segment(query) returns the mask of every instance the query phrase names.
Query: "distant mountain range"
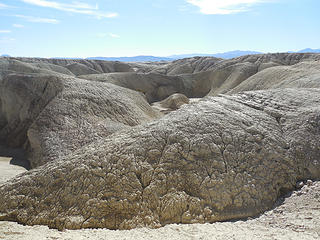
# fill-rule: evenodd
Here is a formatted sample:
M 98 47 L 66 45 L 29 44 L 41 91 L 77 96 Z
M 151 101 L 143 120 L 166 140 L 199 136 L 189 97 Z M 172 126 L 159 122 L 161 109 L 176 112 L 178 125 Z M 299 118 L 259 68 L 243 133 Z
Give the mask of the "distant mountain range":
M 148 56 L 144 56 L 122 57 L 91 57 L 86 59 L 97 60 L 115 61 L 128 62 L 144 62 L 171 61 L 176 60 L 184 58 L 187 58 L 199 56 L 204 56 L 221 58 L 228 59 L 234 58 L 246 55 L 261 54 L 263 54 L 263 52 L 253 51 L 248 51 L 234 50 L 236 51 L 231 51 L 222 53 L 208 54 L 203 54 L 199 53 L 189 54 L 173 55 L 165 57 Z M 307 48 L 296 52 L 290 51 L 288 52 L 292 53 L 320 53 L 320 49 L 315 49 Z
M 310 53 L 308 52 L 315 53 L 320 53 L 320 49 L 315 49 L 308 48 L 298 51 L 298 53 Z
M 229 59 L 245 55 L 257 54 L 261 54 L 263 52 L 249 51 L 243 51 L 235 50 L 237 51 L 232 51 L 223 53 L 211 54 L 203 54 L 199 53 L 189 54 L 173 55 L 165 57 L 149 56 L 143 56 L 123 57 L 91 57 L 86 59 L 93 60 L 100 60 L 111 61 L 132 62 L 152 62 L 167 61 L 171 61 L 185 58 L 189 58 L 197 56 L 205 56 Z
M 192 57 L 199 56 L 204 56 L 215 57 L 220 58 L 229 59 L 245 55 L 262 54 L 262 52 L 252 51 L 246 51 L 234 50 L 236 51 L 231 51 L 223 53 L 209 54 L 202 54 L 198 53 L 194 54 L 190 54 L 174 55 L 169 56 L 169 58 L 174 59 L 179 59 Z
M 175 59 L 168 57 L 167 57 L 145 56 L 141 55 L 142 56 L 126 57 L 91 57 L 86 59 L 91 60 L 98 60 L 113 61 L 130 62 L 150 62 L 167 61 L 171 61 Z
M 171 61 L 176 60 L 184 58 L 187 58 L 199 56 L 204 57 L 215 57 L 219 58 L 228 59 L 234 58 L 246 55 L 261 54 L 263 54 L 263 52 L 251 51 L 246 51 L 237 50 L 233 51 L 230 51 L 222 53 L 208 54 L 203 54 L 199 53 L 189 54 L 173 55 L 165 57 L 150 56 L 140 55 L 142 56 L 124 57 L 90 57 L 85 59 L 94 60 L 116 61 L 125 62 L 150 62 Z M 302 50 L 294 52 L 295 51 L 287 51 L 290 53 L 320 53 L 320 49 L 315 49 L 307 48 Z M 76 59 L 76 58 L 62 58 L 58 57 L 55 59 Z M 0 56 L 3 57 L 10 57 L 9 55 L 5 54 L 4 54 Z M 77 59 L 81 59 L 82 58 L 78 58 Z

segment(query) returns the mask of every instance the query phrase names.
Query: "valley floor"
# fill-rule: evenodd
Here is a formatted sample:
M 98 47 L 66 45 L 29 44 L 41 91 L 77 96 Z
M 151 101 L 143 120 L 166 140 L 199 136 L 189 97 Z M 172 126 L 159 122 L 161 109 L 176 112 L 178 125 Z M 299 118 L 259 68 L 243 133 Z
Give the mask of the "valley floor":
M 209 224 L 176 225 L 178 224 L 168 225 L 159 229 L 151 229 L 143 228 L 126 231 L 114 231 L 102 229 L 67 230 L 62 232 L 43 226 L 25 226 L 12 222 L 8 222 L 0 221 L 0 239 L 15 240 L 37 240 L 48 239 L 57 240 L 78 239 L 76 240 L 89 239 L 97 240 L 100 239 L 122 239 L 135 239 L 133 240 L 148 239 L 156 240 L 165 239 L 228 239 L 295 239 L 299 240 L 308 239 L 320 239 L 320 182 L 313 182 L 309 181 L 298 191 L 294 191 L 279 203 L 277 207 L 255 219 L 244 221 L 228 222 Z M 1 183 L 12 177 L 25 171 L 22 167 L 10 165 L 10 159 L 0 157 L 0 183 Z

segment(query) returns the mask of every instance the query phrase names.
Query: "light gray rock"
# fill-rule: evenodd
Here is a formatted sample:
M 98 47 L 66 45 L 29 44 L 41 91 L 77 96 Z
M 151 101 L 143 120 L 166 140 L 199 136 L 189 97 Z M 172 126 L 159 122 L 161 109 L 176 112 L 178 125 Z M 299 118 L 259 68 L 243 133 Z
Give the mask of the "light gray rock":
M 95 74 L 79 76 L 79 78 L 87 79 L 87 80 L 103 82 L 110 83 L 137 91 L 144 94 L 148 102 L 150 103 L 162 100 L 166 98 L 175 93 L 185 93 L 187 90 L 185 86 L 182 78 L 175 76 L 168 76 L 157 74 L 149 73 L 151 74 L 127 73 L 108 73 L 106 74 Z
M 0 144 L 15 148 L 23 146 L 26 142 L 27 138 L 27 130 L 31 125 L 35 119 L 45 107 L 63 88 L 63 84 L 57 76 L 40 74 L 11 74 L 0 81 Z
M 304 54 L 299 53 L 295 54 L 289 53 L 279 53 L 275 54 L 250 55 L 237 58 L 229 60 L 219 62 L 213 66 L 210 70 L 212 73 L 207 75 L 212 84 L 209 95 L 214 96 L 226 93 L 235 88 L 244 81 L 250 77 L 265 69 L 272 67 L 279 66 L 287 66 L 294 65 L 301 62 L 312 61 L 320 60 L 320 54 L 314 54 L 310 53 Z M 269 81 L 269 79 L 265 79 L 265 81 Z
M 65 66 L 70 71 L 77 76 L 81 75 L 90 74 L 95 74 L 102 73 L 89 67 L 81 63 L 73 63 Z
M 185 104 L 189 104 L 189 100 L 186 96 L 182 94 L 176 93 L 163 100 L 162 101 L 153 103 L 152 106 L 155 109 L 165 114 L 176 110 L 180 108 L 181 106 Z
M 230 94 L 237 93 L 241 91 L 260 90 L 266 89 L 285 88 L 320 88 L 320 61 L 309 61 L 307 62 L 302 62 L 295 65 L 289 66 L 279 66 L 266 69 L 258 73 L 247 79 L 227 93 Z
M 11 64 L 15 62 L 29 67 L 25 70 L 21 65 L 18 70 L 16 69 L 12 71 L 19 72 L 26 72 L 31 73 L 28 69 L 32 66 L 39 68 L 43 70 L 47 69 L 64 74 L 73 75 L 68 69 L 67 66 L 77 73 L 76 75 L 96 73 L 122 72 L 132 72 L 134 71 L 130 65 L 125 63 L 117 62 L 106 61 L 94 60 L 72 59 L 56 59 L 34 58 L 22 58 L 6 57 L 0 59 L 0 68 L 6 65 L 5 62 Z
M 214 65 L 223 60 L 223 59 L 212 57 L 194 57 L 192 58 L 187 58 L 174 61 L 170 62 L 165 65 L 160 66 L 155 68 L 150 72 L 155 73 L 157 73 L 167 75 L 172 75 L 189 74 L 206 71 L 210 70 Z
M 0 58 L 0 79 L 4 78 L 7 75 L 13 73 L 30 73 L 51 74 L 64 74 L 73 76 L 74 74 L 67 69 L 63 67 L 48 63 L 44 63 L 40 62 L 36 63 L 29 63 L 21 61 L 16 59 L 10 58 Z
M 0 187 L 0 220 L 11 220 L 30 225 L 41 224 L 60 229 L 70 229 L 102 227 L 112 229 L 128 229 L 141 226 L 157 227 L 172 223 L 212 222 L 254 216 L 272 207 L 279 195 L 294 188 L 297 180 L 320 178 L 319 150 L 320 124 L 320 89 L 279 89 L 275 90 L 248 92 L 230 96 L 224 95 L 204 99 L 199 102 L 180 109 L 158 120 L 132 128 L 117 132 L 110 137 L 91 144 L 57 161 L 52 162 L 15 178 Z
M 184 59 L 175 61 L 165 64 L 155 64 L 146 66 L 145 64 L 137 65 L 137 71 L 145 73 L 149 72 L 158 73 L 168 76 L 168 80 L 172 76 L 180 78 L 183 84 L 183 89 L 175 89 L 177 93 L 182 93 L 191 98 L 196 98 L 203 97 L 207 95 L 216 96 L 219 94 L 234 93 L 238 92 L 237 87 L 241 85 L 240 89 L 246 89 L 247 80 L 252 77 L 253 79 L 258 78 L 263 82 L 270 87 L 264 88 L 256 88 L 261 89 L 275 88 L 275 79 L 278 75 L 284 77 L 287 71 L 285 70 L 280 73 L 278 69 L 290 69 L 293 65 L 301 63 L 305 65 L 300 67 L 300 75 L 296 70 L 292 70 L 290 79 L 282 84 L 282 88 L 299 86 L 303 87 L 308 85 L 312 86 L 310 82 L 313 82 L 313 86 L 317 83 L 316 79 L 304 79 L 302 74 L 312 74 L 307 72 L 311 69 L 308 64 L 315 68 L 320 59 L 320 54 L 304 53 L 277 53 L 275 54 L 261 54 L 244 56 L 228 60 L 223 60 L 215 58 L 205 57 L 200 57 Z M 255 90 L 253 86 L 246 90 Z M 291 82 L 296 78 L 295 83 Z M 263 73 L 267 73 L 264 77 Z M 305 82 L 309 82 L 307 85 Z
M 12 147 L 24 147 L 29 153 L 28 158 L 33 168 L 66 155 L 89 143 L 107 136 L 121 129 L 136 125 L 156 118 L 161 115 L 153 110 L 143 97 L 137 92 L 110 84 L 83 80 L 72 77 L 63 76 L 10 74 L 0 84 L 0 143 Z

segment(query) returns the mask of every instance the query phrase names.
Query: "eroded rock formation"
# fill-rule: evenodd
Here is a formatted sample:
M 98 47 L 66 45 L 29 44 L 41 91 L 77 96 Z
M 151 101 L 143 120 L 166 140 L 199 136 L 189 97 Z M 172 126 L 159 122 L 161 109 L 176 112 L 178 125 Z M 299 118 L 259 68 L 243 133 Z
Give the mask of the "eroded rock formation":
M 12 147 L 24 147 L 29 153 L 28 157 L 32 167 L 36 167 L 53 160 L 66 155 L 91 142 L 109 135 L 121 129 L 139 124 L 156 118 L 161 115 L 153 110 L 143 97 L 139 93 L 107 83 L 93 82 L 66 76 L 10 74 L 0 84 L 0 143 Z
M 297 180 L 320 179 L 320 83 L 319 54 L 268 54 L 242 57 L 225 61 L 211 58 L 194 58 L 163 64 L 123 64 L 99 61 L 75 60 L 4 58 L 0 60 L 0 143 L 28 150 L 31 164 L 34 169 L 0 185 L 0 220 L 10 220 L 30 225 L 41 224 L 60 229 L 96 228 L 127 229 L 143 226 L 158 227 L 171 223 L 213 222 L 254 216 L 272 207 L 280 195 L 294 188 Z M 164 117 L 148 104 L 156 101 L 173 111 Z M 188 97 L 206 97 L 201 100 L 187 105 Z
M 176 110 L 180 108 L 181 106 L 185 104 L 189 104 L 190 101 L 189 100 L 185 95 L 178 93 L 176 93 L 159 102 L 156 102 L 152 104 L 152 107 L 157 110 L 163 113 L 168 113 Z
M 31 225 L 42 224 L 61 229 L 66 228 L 72 229 L 96 227 L 104 227 L 112 229 L 127 229 L 140 226 L 158 227 L 170 223 L 180 223 L 211 222 L 253 216 L 271 207 L 281 193 L 292 189 L 298 179 L 319 178 L 320 174 L 319 149 L 320 125 L 320 91 L 316 88 L 249 92 L 231 96 L 221 96 L 204 100 L 174 112 L 159 120 L 116 133 L 111 137 L 92 144 L 66 157 L 31 171 L 16 178 L 0 187 L 0 204 L 1 220 L 12 220 Z

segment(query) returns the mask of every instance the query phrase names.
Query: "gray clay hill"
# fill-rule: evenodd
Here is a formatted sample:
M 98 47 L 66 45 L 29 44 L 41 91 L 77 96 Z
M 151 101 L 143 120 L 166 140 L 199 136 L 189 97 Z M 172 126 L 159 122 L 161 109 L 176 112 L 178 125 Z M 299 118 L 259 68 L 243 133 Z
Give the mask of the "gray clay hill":
M 30 170 L 15 177 L 0 185 L 0 220 L 17 222 L 28 225 L 44 225 L 59 229 L 101 228 L 116 229 L 129 229 L 145 226 L 156 228 L 172 223 L 199 223 L 223 221 L 257 216 L 273 207 L 280 196 L 295 189 L 297 181 L 320 179 L 320 53 L 280 53 L 249 55 L 227 60 L 211 57 L 196 57 L 167 62 L 126 63 L 96 60 L 46 59 L 0 57 L 0 145 L 13 149 L 19 149 L 24 152 L 24 166 L 30 166 Z

